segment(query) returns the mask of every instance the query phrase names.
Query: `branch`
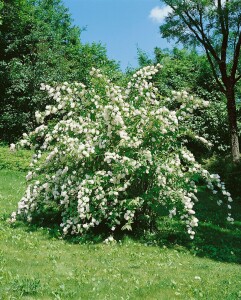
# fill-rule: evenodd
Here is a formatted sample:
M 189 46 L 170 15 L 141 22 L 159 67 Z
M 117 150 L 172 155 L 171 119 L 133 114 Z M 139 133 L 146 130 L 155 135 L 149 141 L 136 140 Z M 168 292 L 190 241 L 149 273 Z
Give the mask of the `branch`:
M 225 93 L 225 90 L 222 84 L 217 75 L 217 73 L 215 69 L 215 67 L 208 51 L 204 46 L 206 53 L 207 57 L 212 70 L 213 75 L 214 75 L 215 80 L 219 87 L 222 92 Z M 203 23 L 203 16 L 202 11 L 198 6 L 198 11 L 199 11 L 201 32 L 204 32 Z M 225 53 L 225 60 L 224 60 L 226 63 L 226 50 Z M 225 27 L 223 23 L 223 29 L 225 32 Z M 220 4 L 221 7 L 221 3 L 220 0 L 218 0 Z M 226 72 L 226 67 L 225 69 L 225 74 Z
M 223 13 L 222 9 L 221 0 L 218 0 L 218 13 L 221 26 L 222 32 L 225 32 L 226 31 L 224 19 Z
M 224 19 L 222 7 L 221 2 L 221 0 L 218 0 L 218 11 L 219 19 L 221 26 L 221 30 L 223 38 L 222 40 L 221 51 L 221 62 L 223 65 L 224 72 L 225 72 L 227 76 L 226 67 L 226 61 L 228 42 L 228 38 L 229 34 L 228 27 L 228 20 L 227 15 L 224 21 Z M 226 23 L 226 27 L 225 25 Z
M 200 24 L 196 24 L 198 23 L 191 17 L 187 11 L 184 11 L 184 12 L 200 33 L 202 37 L 201 38 L 198 34 L 185 19 L 186 18 L 182 18 L 185 23 L 195 35 L 200 42 L 204 47 L 208 60 L 211 66 L 212 71 L 215 79 L 219 87 L 221 92 L 225 93 L 225 89 L 222 84 L 217 75 L 213 62 L 211 58 L 210 53 L 217 62 L 220 68 L 221 74 L 222 74 L 223 82 L 225 82 L 227 78 L 226 68 L 226 64 L 223 64 L 219 57 L 217 55 L 215 51 L 210 42 L 206 36 L 204 32 L 202 19 L 202 15 L 200 15 Z
M 184 12 L 189 20 L 190 21 L 188 22 L 183 16 L 184 15 L 179 15 L 183 20 L 184 22 L 190 29 L 195 35 L 203 46 L 211 53 L 213 57 L 217 62 L 219 65 L 220 63 L 220 59 L 212 46 L 209 40 L 205 34 L 203 28 L 203 24 L 198 24 L 192 17 L 189 13 L 189 12 L 184 10 Z M 189 22 L 195 26 L 195 27 L 201 35 L 201 38 L 198 34 L 193 28 L 190 24 L 189 25 Z
M 235 77 L 234 84 L 235 84 L 241 79 L 241 75 L 239 75 L 236 79 Z
M 213 73 L 215 80 L 219 87 L 221 92 L 225 94 L 226 92 L 226 91 L 222 83 L 219 79 L 217 75 L 217 73 L 215 69 L 215 67 L 212 60 L 210 55 L 207 49 L 204 46 L 204 48 L 206 52 L 207 57 Z
M 235 50 L 236 44 L 237 36 L 239 36 L 241 23 L 241 17 L 240 19 L 237 23 L 237 33 L 234 38 L 234 42 L 233 47 Z
M 236 73 L 239 60 L 240 51 L 241 43 L 241 33 L 240 31 L 238 41 L 235 48 L 233 59 L 233 64 L 231 72 L 231 80 L 232 78 L 235 82 L 235 75 Z

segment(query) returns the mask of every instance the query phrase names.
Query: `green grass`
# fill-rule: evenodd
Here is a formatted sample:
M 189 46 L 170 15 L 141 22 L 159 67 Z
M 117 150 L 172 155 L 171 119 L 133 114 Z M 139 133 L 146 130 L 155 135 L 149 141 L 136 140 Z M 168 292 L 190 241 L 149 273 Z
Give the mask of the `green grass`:
M 197 237 L 194 242 L 190 242 L 183 234 L 179 234 L 178 229 L 173 224 L 165 223 L 157 234 L 139 240 L 128 237 L 124 237 L 121 242 L 115 245 L 93 244 L 77 244 L 54 237 L 47 228 L 32 227 L 19 223 L 13 227 L 6 222 L 7 217 L 16 207 L 17 203 L 24 191 L 24 173 L 10 170 L 0 170 L 0 299 L 101 299 L 171 299 L 211 299 L 241 299 L 241 268 L 239 264 L 241 256 L 240 250 L 241 246 L 240 222 L 228 226 L 216 215 L 212 211 L 212 203 L 207 206 L 200 207 L 206 219 L 206 223 L 201 223 Z M 237 217 L 240 212 L 237 206 L 236 211 Z M 164 242 L 169 246 L 163 247 Z M 201 196 L 205 198 L 204 192 Z

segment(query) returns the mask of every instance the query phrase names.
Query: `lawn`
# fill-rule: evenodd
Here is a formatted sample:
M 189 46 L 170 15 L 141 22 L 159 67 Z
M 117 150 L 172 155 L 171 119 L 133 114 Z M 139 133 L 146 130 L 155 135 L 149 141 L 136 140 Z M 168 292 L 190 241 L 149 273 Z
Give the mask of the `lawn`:
M 6 221 L 9 215 L 16 207 L 17 203 L 24 191 L 25 186 L 24 179 L 25 173 L 14 170 L 1 169 L 0 175 L 0 299 L 135 299 L 228 299 L 241 299 L 241 223 L 236 221 L 234 225 L 228 225 L 221 220 L 220 214 L 215 214 L 212 210 L 212 204 L 199 207 L 206 219 L 200 226 L 196 239 L 192 242 L 178 232 L 177 225 L 170 224 L 166 221 L 165 226 L 161 226 L 159 234 L 139 239 L 125 235 L 121 241 L 114 245 L 106 245 L 100 242 L 93 244 L 88 243 L 78 244 L 54 236 L 48 228 L 31 227 L 21 223 L 16 226 L 11 226 Z M 235 208 L 235 217 L 240 219 L 240 205 Z M 203 193 L 201 197 L 205 198 L 207 194 Z

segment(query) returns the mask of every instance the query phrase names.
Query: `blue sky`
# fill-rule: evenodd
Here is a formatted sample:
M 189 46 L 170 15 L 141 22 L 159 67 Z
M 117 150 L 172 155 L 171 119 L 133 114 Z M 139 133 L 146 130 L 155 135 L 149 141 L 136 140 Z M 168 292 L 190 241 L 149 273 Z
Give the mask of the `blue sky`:
M 137 47 L 152 55 L 154 47 L 158 46 L 165 49 L 169 45 L 166 40 L 162 39 L 159 33 L 159 26 L 163 19 L 163 16 L 167 14 L 168 9 L 164 7 L 159 0 L 63 0 L 66 7 L 68 7 L 73 19 L 75 25 L 77 25 L 81 28 L 86 27 L 86 31 L 81 34 L 81 38 L 82 42 L 101 42 L 107 49 L 108 57 L 119 61 L 123 70 L 128 66 L 137 67 Z

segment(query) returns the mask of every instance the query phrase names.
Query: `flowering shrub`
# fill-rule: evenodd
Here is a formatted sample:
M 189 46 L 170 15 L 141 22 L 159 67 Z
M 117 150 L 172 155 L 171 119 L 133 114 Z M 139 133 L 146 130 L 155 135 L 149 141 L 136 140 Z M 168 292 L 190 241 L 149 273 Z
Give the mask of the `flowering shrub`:
M 113 84 L 96 69 L 92 69 L 92 86 L 88 88 L 80 83 L 66 83 L 53 87 L 42 84 L 41 89 L 47 92 L 54 105 L 47 105 L 45 112 L 36 112 L 36 117 L 40 125 L 32 132 L 19 142 L 19 146 L 29 146 L 34 148 L 35 152 L 26 178 L 29 183 L 25 194 L 19 203 L 17 211 L 12 214 L 12 222 L 21 217 L 30 221 L 37 215 L 44 214 L 47 207 L 56 207 L 62 218 L 61 228 L 64 234 L 82 234 L 101 224 L 105 224 L 113 233 L 117 228 L 130 229 L 140 214 L 148 218 L 155 218 L 161 208 L 171 217 L 178 215 L 186 225 L 188 233 L 192 239 L 195 234 L 194 228 L 198 225 L 198 220 L 195 216 L 194 204 L 198 200 L 195 195 L 197 191 L 196 180 L 203 178 L 214 194 L 218 192 L 226 197 L 226 203 L 232 202 L 232 198 L 225 188 L 218 175 L 211 175 L 198 164 L 190 151 L 185 147 L 185 137 L 191 130 L 186 124 L 194 109 L 207 106 L 208 102 L 190 96 L 185 92 L 173 92 L 173 99 L 163 99 L 150 81 L 162 66 L 158 65 L 145 67 L 134 74 L 126 89 Z M 178 109 L 168 110 L 165 105 L 169 101 L 179 102 Z M 230 213 L 227 220 L 233 221 Z M 195 138 L 207 142 L 201 137 Z M 223 200 L 219 200 L 217 204 L 221 204 Z

